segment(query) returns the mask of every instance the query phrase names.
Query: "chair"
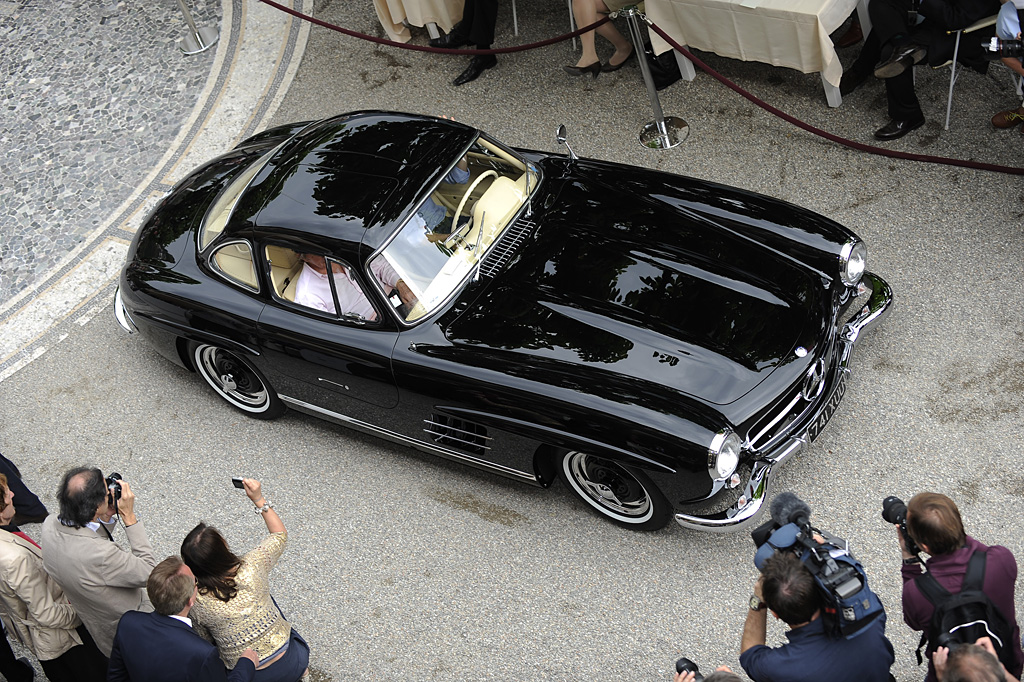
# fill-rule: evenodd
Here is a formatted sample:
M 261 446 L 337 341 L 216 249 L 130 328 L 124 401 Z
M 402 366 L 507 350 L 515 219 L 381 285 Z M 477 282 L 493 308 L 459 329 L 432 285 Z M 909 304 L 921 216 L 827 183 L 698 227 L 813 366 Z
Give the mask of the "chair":
M 962 29 L 946 32 L 950 35 L 955 33 L 956 37 L 954 52 L 952 60 L 940 65 L 934 68 L 939 68 L 950 67 L 950 80 L 947 103 L 947 109 L 944 129 L 949 131 L 949 126 L 954 85 L 962 68 L 958 61 L 959 47 L 962 34 L 966 33 L 969 34 L 995 25 L 997 19 L 997 15 L 994 15 L 980 20 L 969 26 Z

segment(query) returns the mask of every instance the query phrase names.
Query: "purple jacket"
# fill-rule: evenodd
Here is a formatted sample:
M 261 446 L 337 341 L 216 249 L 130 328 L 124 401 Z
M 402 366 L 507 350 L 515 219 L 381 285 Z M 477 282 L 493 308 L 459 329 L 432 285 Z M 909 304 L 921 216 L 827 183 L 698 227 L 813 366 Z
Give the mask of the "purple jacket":
M 1024 652 L 1021 647 L 1021 633 L 1015 617 L 1014 588 L 1017 575 L 1016 561 L 1009 549 L 999 545 L 988 547 L 967 535 L 966 546 L 950 554 L 934 556 L 927 560 L 926 566 L 940 584 L 951 593 L 955 594 L 960 591 L 970 557 L 976 549 L 988 552 L 983 589 L 985 593 L 1013 626 L 1012 640 L 1009 644 L 1014 648 L 1014 664 L 1008 671 L 1019 679 L 1024 668 Z M 934 607 L 920 591 L 914 581 L 923 572 L 919 564 L 903 565 L 901 573 L 904 581 L 902 600 L 904 619 L 907 625 L 918 631 L 926 631 L 929 627 Z M 926 682 L 936 682 L 934 668 L 930 661 Z

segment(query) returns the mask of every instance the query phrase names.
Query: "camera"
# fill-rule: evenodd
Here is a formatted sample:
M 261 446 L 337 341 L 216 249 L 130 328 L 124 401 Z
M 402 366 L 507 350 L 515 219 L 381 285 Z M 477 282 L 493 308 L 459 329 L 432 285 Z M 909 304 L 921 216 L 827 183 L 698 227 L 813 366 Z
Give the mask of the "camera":
M 1019 58 L 1024 57 L 1024 48 L 1021 40 L 1002 40 L 997 37 L 994 37 L 981 43 L 984 55 L 986 59 L 993 60 L 1003 58 Z
M 905 503 L 900 499 L 894 496 L 889 496 L 884 499 L 882 503 L 882 516 L 885 521 L 898 526 L 904 541 L 905 546 L 908 552 L 914 555 L 918 555 L 921 550 L 908 532 L 906 523 L 907 507 Z
M 124 479 L 122 477 L 118 472 L 113 472 L 105 478 L 108 491 L 108 502 L 116 507 L 116 502 L 122 497 L 122 487 L 120 481 Z
M 681 674 L 691 672 L 695 674 L 694 682 L 703 682 L 704 676 L 699 671 L 697 664 L 685 657 L 682 657 L 677 660 L 675 665 L 677 674 Z
M 884 612 L 878 596 L 869 588 L 866 574 L 861 565 L 850 552 L 846 541 L 813 527 L 810 522 L 811 508 L 792 493 L 783 491 L 770 504 L 771 519 L 752 531 L 751 535 L 757 549 L 754 559 L 755 566 L 761 571 L 765 561 L 780 551 L 793 551 L 813 577 L 822 603 L 822 616 L 826 634 L 833 638 L 852 638 L 868 624 Z

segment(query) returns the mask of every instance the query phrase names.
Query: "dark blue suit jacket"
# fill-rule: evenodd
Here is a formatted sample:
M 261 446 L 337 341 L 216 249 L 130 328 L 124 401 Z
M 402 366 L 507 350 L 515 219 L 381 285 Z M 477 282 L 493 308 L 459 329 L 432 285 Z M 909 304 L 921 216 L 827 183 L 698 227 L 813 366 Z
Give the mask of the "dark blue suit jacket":
M 255 666 L 249 659 L 241 659 L 232 671 L 228 672 L 220 659 L 216 647 L 201 638 L 186 624 L 176 619 L 155 613 L 128 611 L 122 617 L 118 625 L 108 668 L 108 682 L 251 682 L 255 675 Z

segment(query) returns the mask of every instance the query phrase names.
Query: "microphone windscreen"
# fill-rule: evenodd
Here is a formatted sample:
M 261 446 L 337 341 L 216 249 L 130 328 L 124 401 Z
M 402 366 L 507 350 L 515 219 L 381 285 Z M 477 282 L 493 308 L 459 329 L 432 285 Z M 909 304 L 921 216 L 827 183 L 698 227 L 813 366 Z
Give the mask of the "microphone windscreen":
M 781 526 L 793 521 L 794 514 L 800 514 L 809 518 L 811 514 L 811 508 L 793 493 L 788 491 L 784 491 L 776 496 L 771 503 L 770 508 L 770 515 L 774 522 Z

